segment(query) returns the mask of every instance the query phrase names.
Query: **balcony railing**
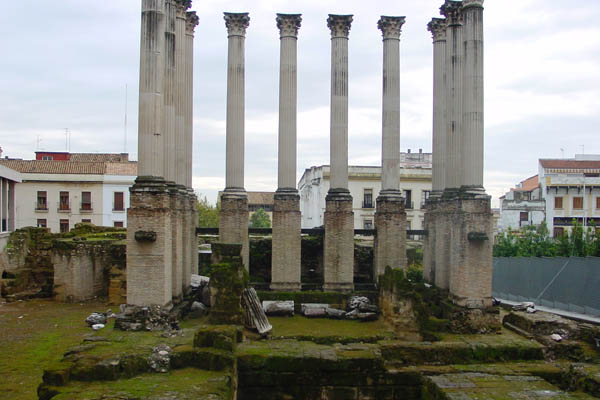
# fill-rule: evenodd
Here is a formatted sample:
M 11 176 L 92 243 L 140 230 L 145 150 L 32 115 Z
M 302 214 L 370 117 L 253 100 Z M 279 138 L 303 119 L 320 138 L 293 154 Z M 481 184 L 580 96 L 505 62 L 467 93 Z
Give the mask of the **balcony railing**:
M 414 202 L 410 201 L 406 201 L 405 204 L 405 209 L 414 209 Z
M 46 212 L 48 211 L 48 207 L 46 203 L 36 202 L 34 203 L 35 211 L 42 212 Z
M 363 201 L 362 204 L 362 208 L 365 209 L 373 209 L 374 207 L 374 205 L 372 201 Z
M 66 203 L 62 202 L 59 202 L 57 211 L 60 212 L 69 212 L 71 211 L 70 202 Z
M 85 213 L 89 213 L 93 211 L 92 203 L 91 202 L 89 203 L 81 203 L 80 208 L 80 212 Z

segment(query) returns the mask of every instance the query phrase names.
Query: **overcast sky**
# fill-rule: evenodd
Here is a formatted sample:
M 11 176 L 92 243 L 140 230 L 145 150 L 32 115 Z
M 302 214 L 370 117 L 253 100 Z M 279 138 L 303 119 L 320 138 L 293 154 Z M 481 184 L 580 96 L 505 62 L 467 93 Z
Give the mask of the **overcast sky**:
M 303 13 L 298 45 L 298 179 L 306 167 L 329 164 L 330 33 L 326 25 L 327 13 L 354 14 L 349 43 L 349 164 L 380 165 L 382 41 L 376 25 L 380 15 L 403 15 L 408 17 L 401 36 L 401 150 L 431 151 L 432 89 L 432 43 L 425 24 L 438 15 L 442 0 L 398 0 L 392 1 L 336 0 L 255 0 L 251 1 L 195 0 L 193 7 L 201 19 L 196 31 L 194 77 L 194 188 L 214 201 L 218 190 L 224 189 L 227 36 L 222 12 L 249 12 L 251 19 L 246 41 L 246 166 L 245 185 L 247 190 L 276 190 L 279 39 L 275 21 L 275 12 Z M 24 0 L 4 2 L 0 16 L 0 43 L 3 53 L 0 63 L 0 144 L 5 156 L 32 159 L 36 150 L 65 151 L 65 127 L 71 132 L 71 152 L 129 152 L 137 160 L 137 126 L 140 25 L 140 0 Z M 497 198 L 519 181 L 537 173 L 538 158 L 573 157 L 575 153 L 600 154 L 600 0 L 485 0 L 485 186 L 497 206 Z M 124 121 L 127 108 L 126 148 Z

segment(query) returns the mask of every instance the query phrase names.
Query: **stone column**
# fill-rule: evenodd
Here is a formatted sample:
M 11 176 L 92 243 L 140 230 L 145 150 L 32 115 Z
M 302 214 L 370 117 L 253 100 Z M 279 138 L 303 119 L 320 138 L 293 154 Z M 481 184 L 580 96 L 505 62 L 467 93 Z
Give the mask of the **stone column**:
M 185 134 L 186 95 L 186 84 L 185 80 L 186 76 L 186 13 L 189 3 L 187 0 L 176 0 L 175 44 L 175 135 L 174 139 L 175 147 L 175 156 L 173 160 L 175 171 L 175 183 L 181 186 L 186 185 L 186 152 Z
M 455 1 L 447 0 L 441 8 L 441 13 L 447 18 L 446 49 L 446 69 L 447 73 L 446 90 L 446 156 L 445 192 L 451 197 L 455 195 L 463 179 L 463 174 L 461 160 L 462 152 L 463 88 L 464 59 L 463 38 L 463 28 L 462 1 Z
M 331 99 L 330 134 L 330 188 L 326 198 L 326 210 L 324 214 L 325 237 L 324 244 L 324 290 L 335 291 L 349 291 L 353 290 L 354 232 L 352 198 L 348 189 L 348 37 L 353 17 L 349 15 L 336 15 L 330 14 L 327 23 L 331 31 Z
M 405 17 L 396 17 L 382 16 L 378 23 L 378 28 L 382 31 L 383 39 L 383 78 L 382 143 L 382 189 L 377 199 L 375 218 L 376 233 L 374 247 L 375 280 L 384 272 L 386 267 L 406 269 L 406 216 L 403 199 L 400 192 L 400 65 L 400 35 L 402 26 L 405 21 Z
M 196 197 L 192 188 L 193 146 L 193 54 L 194 32 L 195 28 L 198 24 L 198 18 L 195 12 L 186 12 L 185 46 L 185 102 L 184 123 L 185 127 L 184 131 L 185 155 L 185 185 L 187 189 L 187 194 L 186 198 L 187 204 L 187 210 L 184 227 L 184 242 L 187 243 L 184 248 L 184 279 L 183 284 L 186 289 L 190 287 L 191 281 L 191 274 L 198 274 L 198 248 L 196 230 L 197 222 Z
M 228 65 L 226 129 L 226 187 L 221 199 L 221 210 L 219 228 L 220 241 L 224 243 L 235 243 L 242 244 L 242 258 L 247 271 L 249 268 L 248 227 L 248 205 L 247 196 L 244 186 L 244 121 L 245 117 L 244 104 L 244 49 L 245 35 L 250 19 L 247 13 L 224 13 L 224 17 L 228 31 Z
M 176 59 L 176 19 L 177 5 L 175 0 L 165 0 L 165 14 L 166 18 L 164 38 L 164 56 L 165 62 L 163 86 L 164 94 L 164 109 L 165 117 L 163 120 L 163 127 L 165 134 L 163 137 L 163 142 L 165 179 L 169 182 L 175 183 L 176 179 L 175 159 L 177 158 L 176 149 L 176 116 L 175 105 L 177 94 Z
M 138 176 L 145 176 L 164 177 L 164 157 L 163 140 L 164 134 L 162 120 L 164 116 L 163 111 L 164 47 L 165 38 L 164 36 L 166 19 L 165 14 L 165 0 L 142 0 L 142 9 L 139 98 L 138 154 Z
M 172 301 L 172 244 L 170 196 L 165 180 L 165 154 L 164 143 L 166 134 L 164 121 L 165 115 L 165 57 L 167 12 L 166 0 L 143 0 L 142 4 L 139 121 L 138 143 L 139 148 L 138 177 L 134 185 L 130 189 L 130 207 L 127 211 L 128 217 L 127 242 L 127 303 L 141 306 L 158 305 L 164 306 Z
M 433 18 L 427 26 L 432 35 L 433 41 L 433 116 L 432 139 L 433 145 L 432 192 L 426 206 L 424 221 L 424 228 L 429 233 L 425 236 L 424 245 L 424 277 L 427 282 L 434 283 L 436 272 L 436 228 L 438 224 L 437 217 L 437 205 L 445 187 L 446 161 L 446 55 L 446 20 L 441 18 Z
M 301 21 L 301 14 L 277 14 L 276 22 L 279 30 L 281 43 L 280 54 L 279 123 L 278 160 L 278 189 L 274 196 L 272 251 L 272 274 L 271 289 L 276 290 L 301 290 L 301 217 L 299 205 L 299 196 L 296 187 L 296 165 L 297 95 L 297 36 Z
M 484 108 L 483 85 L 484 59 L 483 48 L 483 0 L 463 0 L 464 30 L 464 75 L 463 118 L 462 122 L 464 131 L 463 142 L 462 169 L 464 173 L 462 184 L 463 189 L 470 192 L 484 194 L 483 179 Z

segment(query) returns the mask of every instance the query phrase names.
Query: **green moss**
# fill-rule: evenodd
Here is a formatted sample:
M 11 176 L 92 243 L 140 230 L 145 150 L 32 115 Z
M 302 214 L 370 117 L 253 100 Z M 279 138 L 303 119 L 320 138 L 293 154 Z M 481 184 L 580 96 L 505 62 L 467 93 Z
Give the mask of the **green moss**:
M 210 326 L 202 326 L 197 329 L 194 338 L 194 347 L 215 347 L 213 348 L 229 351 L 234 351 L 236 347 L 237 343 L 241 342 L 242 338 L 242 326 L 219 325 L 219 326 L 212 325 Z

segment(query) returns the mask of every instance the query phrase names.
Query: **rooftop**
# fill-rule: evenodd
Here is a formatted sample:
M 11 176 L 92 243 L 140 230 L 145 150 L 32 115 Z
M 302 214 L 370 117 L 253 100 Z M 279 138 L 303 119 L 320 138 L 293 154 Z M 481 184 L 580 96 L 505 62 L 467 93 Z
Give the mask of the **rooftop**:
M 0 165 L 13 169 L 21 173 L 38 174 L 70 174 L 113 175 L 137 175 L 137 162 L 116 163 L 108 162 L 91 162 L 69 161 L 53 161 L 31 160 L 0 159 Z

